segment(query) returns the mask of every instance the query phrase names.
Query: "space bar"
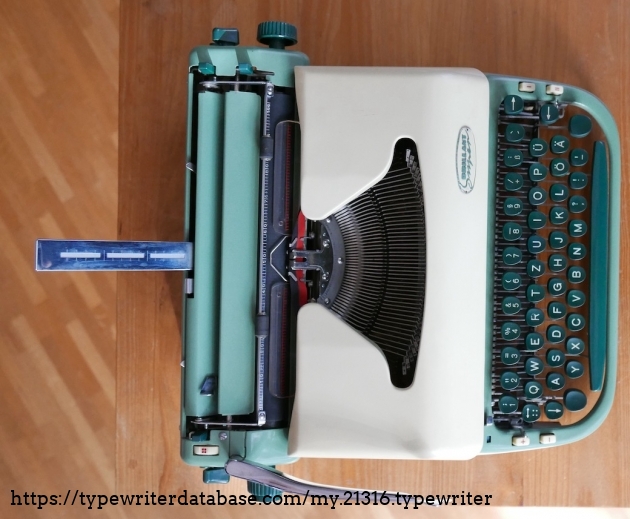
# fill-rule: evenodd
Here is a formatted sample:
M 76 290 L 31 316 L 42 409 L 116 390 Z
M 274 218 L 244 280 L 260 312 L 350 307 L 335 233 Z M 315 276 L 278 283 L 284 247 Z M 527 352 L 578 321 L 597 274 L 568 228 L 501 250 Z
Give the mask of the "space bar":
M 590 327 L 589 334 L 590 388 L 594 391 L 601 391 L 603 384 L 607 344 L 607 314 L 608 292 L 608 249 L 609 233 L 608 229 L 609 195 L 608 160 L 605 144 L 601 140 L 594 143 L 592 181 L 591 267 L 590 294 Z

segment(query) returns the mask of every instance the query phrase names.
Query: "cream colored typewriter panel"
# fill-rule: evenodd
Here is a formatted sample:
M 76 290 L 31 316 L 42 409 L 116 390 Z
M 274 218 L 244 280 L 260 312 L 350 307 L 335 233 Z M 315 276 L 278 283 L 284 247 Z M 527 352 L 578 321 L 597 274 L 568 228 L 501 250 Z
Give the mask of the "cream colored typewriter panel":
M 488 195 L 488 138 L 489 100 L 488 82 L 482 73 L 469 69 L 426 69 L 297 67 L 296 84 L 302 135 L 302 210 L 309 220 L 327 217 L 382 178 L 388 170 L 396 140 L 407 136 L 417 144 L 424 196 L 427 240 L 425 306 L 417 369 L 412 387 L 401 390 L 392 386 L 386 362 L 379 349 L 320 304 L 308 304 L 298 314 L 296 395 L 289 436 L 290 455 L 309 457 L 465 459 L 478 455 L 483 443 L 485 354 L 486 350 L 486 291 Z M 458 178 L 459 139 L 462 132 L 474 136 L 476 174 L 472 191 L 461 187 Z

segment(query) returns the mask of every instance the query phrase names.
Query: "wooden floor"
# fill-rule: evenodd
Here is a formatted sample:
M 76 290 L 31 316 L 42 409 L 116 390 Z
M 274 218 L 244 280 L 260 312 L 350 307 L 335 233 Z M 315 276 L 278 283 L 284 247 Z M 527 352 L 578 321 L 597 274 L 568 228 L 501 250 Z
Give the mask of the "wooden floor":
M 116 319 L 116 274 L 37 274 L 33 271 L 35 238 L 116 238 L 117 214 L 118 74 L 119 5 L 117 0 L 14 0 L 0 3 L 0 186 L 0 295 L 0 418 L 0 517 L 85 517 L 84 508 L 67 506 L 38 510 L 32 506 L 11 506 L 11 491 L 64 496 L 70 489 L 96 495 L 115 493 Z M 166 511 L 148 507 L 134 508 L 110 507 L 98 513 L 98 517 L 150 517 L 201 516 L 201 510 L 193 512 L 180 507 Z M 345 516 L 384 517 L 403 515 L 403 510 L 362 509 L 344 510 Z M 260 516 L 262 511 L 243 508 L 203 511 L 203 515 Z M 478 511 L 477 517 L 508 517 L 530 512 L 499 509 Z M 598 517 L 630 517 L 624 510 L 598 511 Z M 571 511 L 572 517 L 595 517 L 593 511 Z M 303 509 L 297 516 L 310 518 L 319 511 Z M 439 517 L 455 516 L 457 511 L 440 510 Z M 266 515 L 275 516 L 278 510 L 265 509 Z M 331 518 L 341 512 L 326 512 Z

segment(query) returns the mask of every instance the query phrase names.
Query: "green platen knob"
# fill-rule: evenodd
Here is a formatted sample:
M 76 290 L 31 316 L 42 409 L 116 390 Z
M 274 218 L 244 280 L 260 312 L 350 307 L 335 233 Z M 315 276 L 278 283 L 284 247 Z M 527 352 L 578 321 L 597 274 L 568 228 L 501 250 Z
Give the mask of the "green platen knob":
M 258 502 L 262 502 L 263 496 L 269 496 L 272 498 L 278 495 L 282 495 L 282 491 L 272 487 L 252 481 L 247 481 L 247 488 L 249 493 L 255 496 Z
M 293 45 L 297 43 L 297 28 L 293 25 L 285 22 L 275 21 L 266 21 L 268 22 L 263 22 L 258 25 L 257 40 L 261 43 L 267 45 L 271 48 L 278 49 L 284 49 L 285 47 Z
M 239 44 L 239 33 L 238 29 L 232 28 L 213 28 L 212 33 L 212 40 L 213 44 L 221 46 L 235 46 Z

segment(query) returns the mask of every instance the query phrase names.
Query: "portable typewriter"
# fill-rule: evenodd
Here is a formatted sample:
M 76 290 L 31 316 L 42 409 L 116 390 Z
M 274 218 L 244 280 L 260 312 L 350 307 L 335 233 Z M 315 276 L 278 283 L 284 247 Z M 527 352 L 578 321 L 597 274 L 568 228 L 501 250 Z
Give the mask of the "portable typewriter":
M 619 232 L 620 144 L 614 120 L 604 105 L 587 91 L 551 82 L 483 74 L 474 69 L 309 67 L 306 55 L 284 49 L 297 41 L 295 27 L 282 22 L 265 22 L 258 27 L 258 41 L 270 47 L 239 47 L 236 29 L 214 29 L 213 44 L 193 49 L 189 65 L 185 243 L 37 241 L 37 270 L 146 269 L 185 269 L 182 381 L 181 454 L 185 462 L 204 468 L 205 482 L 226 482 L 231 474 L 250 480 L 250 491 L 260 494 L 277 489 L 298 493 L 308 489 L 271 468 L 304 457 L 423 459 L 469 459 L 479 454 L 510 452 L 568 443 L 586 437 L 602 423 L 612 404 L 616 378 Z

